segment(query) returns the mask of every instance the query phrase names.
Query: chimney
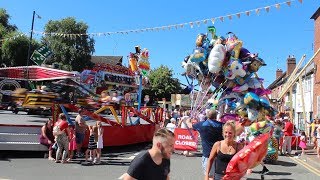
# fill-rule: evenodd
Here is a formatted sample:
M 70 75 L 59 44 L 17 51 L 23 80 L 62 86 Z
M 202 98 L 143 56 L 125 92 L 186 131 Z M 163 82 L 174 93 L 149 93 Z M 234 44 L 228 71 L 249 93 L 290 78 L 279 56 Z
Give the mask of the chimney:
M 283 73 L 282 69 L 277 69 L 276 74 L 276 79 L 278 79 Z
M 287 72 L 286 76 L 290 76 L 294 70 L 296 66 L 296 58 L 293 56 L 288 55 L 290 56 L 287 58 Z

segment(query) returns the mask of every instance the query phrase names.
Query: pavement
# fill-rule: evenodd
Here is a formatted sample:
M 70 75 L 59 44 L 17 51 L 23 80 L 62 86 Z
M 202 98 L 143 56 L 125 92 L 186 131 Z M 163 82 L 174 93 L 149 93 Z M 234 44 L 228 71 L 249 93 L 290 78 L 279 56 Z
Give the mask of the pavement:
M 66 164 L 56 163 L 43 158 L 43 154 L 36 152 L 11 152 L 13 151 L 0 152 L 0 179 L 20 180 L 48 180 L 65 179 L 76 180 L 99 179 L 114 180 L 121 179 L 121 177 L 127 170 L 132 160 L 138 153 L 151 147 L 151 144 L 146 143 L 142 144 L 120 147 L 106 147 L 103 152 L 102 161 L 101 165 L 86 166 L 82 162 L 85 160 L 82 158 L 76 159 L 70 163 Z M 279 156 L 278 161 L 274 164 L 266 164 L 267 168 L 271 171 L 267 174 L 262 176 L 260 173 L 263 167 L 259 165 L 253 169 L 253 173 L 242 178 L 245 179 L 251 180 L 264 179 L 282 179 L 286 180 L 301 179 L 320 179 L 320 169 L 316 166 L 311 165 L 310 162 L 320 164 L 312 157 L 316 156 L 312 152 L 308 153 L 308 158 L 306 162 L 298 158 L 285 156 Z M 200 180 L 204 178 L 201 166 L 201 153 L 197 152 L 191 157 L 186 157 L 178 151 L 172 155 L 171 162 L 171 167 L 170 180 Z

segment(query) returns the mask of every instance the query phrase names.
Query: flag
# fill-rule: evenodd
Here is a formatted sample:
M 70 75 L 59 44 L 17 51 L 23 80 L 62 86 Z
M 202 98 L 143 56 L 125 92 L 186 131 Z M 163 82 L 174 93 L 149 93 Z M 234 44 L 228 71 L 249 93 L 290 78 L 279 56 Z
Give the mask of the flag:
M 40 66 L 52 53 L 48 47 L 44 46 L 41 47 L 34 51 L 31 57 L 31 60 L 35 62 L 36 64 Z

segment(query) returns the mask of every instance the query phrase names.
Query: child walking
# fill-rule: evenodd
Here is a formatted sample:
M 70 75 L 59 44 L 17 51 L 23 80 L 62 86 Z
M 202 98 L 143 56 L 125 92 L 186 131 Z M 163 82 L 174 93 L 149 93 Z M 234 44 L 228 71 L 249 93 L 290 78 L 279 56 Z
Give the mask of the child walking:
M 69 126 L 69 159 L 68 157 L 67 162 L 71 161 L 72 160 L 74 155 L 74 151 L 75 151 L 77 147 L 76 145 L 75 130 L 74 126 L 70 125 Z
M 302 153 L 301 156 L 305 155 L 305 150 L 307 147 L 307 142 L 306 135 L 304 131 L 301 132 L 299 147 L 302 149 Z
M 90 132 L 88 148 L 85 153 L 85 160 L 88 161 L 88 158 L 90 154 L 90 160 L 93 160 L 96 156 L 97 143 L 98 137 L 98 128 L 95 126 L 89 126 L 89 130 Z
M 97 149 L 97 157 L 94 161 L 94 164 L 100 164 L 101 162 L 101 151 L 103 148 L 103 136 L 104 130 L 102 126 L 102 123 L 99 121 L 97 121 L 96 125 L 98 130 L 98 134 Z

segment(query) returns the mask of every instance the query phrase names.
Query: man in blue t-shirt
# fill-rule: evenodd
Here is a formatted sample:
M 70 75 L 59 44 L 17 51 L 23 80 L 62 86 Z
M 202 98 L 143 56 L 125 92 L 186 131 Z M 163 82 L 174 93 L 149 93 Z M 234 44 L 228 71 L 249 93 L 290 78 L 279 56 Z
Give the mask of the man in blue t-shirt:
M 222 131 L 223 123 L 217 121 L 216 119 L 217 115 L 216 111 L 212 110 L 211 110 L 207 112 L 206 117 L 207 115 L 207 120 L 203 121 L 197 123 L 192 125 L 192 124 L 189 120 L 187 123 L 188 127 L 198 131 L 200 135 L 202 143 L 203 154 L 202 155 L 202 167 L 205 174 L 206 172 L 207 163 L 212 147 L 215 142 L 223 140 Z M 213 179 L 214 171 L 215 173 L 214 162 L 213 165 L 210 171 L 209 175 L 209 179 Z

